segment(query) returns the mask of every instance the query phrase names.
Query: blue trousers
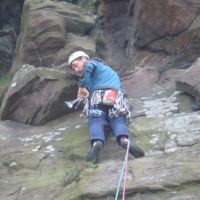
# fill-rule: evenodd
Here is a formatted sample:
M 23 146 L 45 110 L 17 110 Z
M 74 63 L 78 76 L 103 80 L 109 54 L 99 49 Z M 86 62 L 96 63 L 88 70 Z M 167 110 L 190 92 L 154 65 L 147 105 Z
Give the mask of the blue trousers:
M 128 138 L 128 128 L 126 123 L 126 119 L 125 115 L 120 115 L 116 117 L 109 117 L 109 109 L 113 107 L 111 106 L 106 105 L 102 104 L 99 104 L 99 105 L 93 108 L 90 108 L 88 119 L 89 123 L 89 131 L 91 143 L 92 144 L 94 140 L 101 140 L 104 144 L 105 142 L 105 140 L 104 127 L 107 122 L 110 124 L 112 130 L 112 134 L 114 135 L 118 142 L 119 144 L 119 140 L 121 136 L 127 136 Z

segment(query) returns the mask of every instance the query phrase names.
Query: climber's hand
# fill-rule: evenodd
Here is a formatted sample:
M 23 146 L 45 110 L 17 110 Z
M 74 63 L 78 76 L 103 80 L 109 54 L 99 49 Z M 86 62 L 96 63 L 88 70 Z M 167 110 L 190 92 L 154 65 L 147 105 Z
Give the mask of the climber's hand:
M 78 91 L 77 98 L 80 99 L 82 98 L 83 100 L 89 96 L 89 91 L 85 88 L 81 88 L 79 87 Z

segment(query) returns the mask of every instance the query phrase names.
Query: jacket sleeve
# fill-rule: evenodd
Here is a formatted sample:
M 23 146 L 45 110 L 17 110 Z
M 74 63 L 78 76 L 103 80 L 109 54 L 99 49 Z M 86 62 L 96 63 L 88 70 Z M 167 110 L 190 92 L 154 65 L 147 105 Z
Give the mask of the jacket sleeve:
M 91 82 L 91 77 L 95 69 L 95 65 L 92 63 L 86 63 L 86 66 L 85 64 L 83 74 L 79 81 L 78 85 L 83 88 L 84 87 L 89 88 L 89 87 L 91 83 L 90 80 Z

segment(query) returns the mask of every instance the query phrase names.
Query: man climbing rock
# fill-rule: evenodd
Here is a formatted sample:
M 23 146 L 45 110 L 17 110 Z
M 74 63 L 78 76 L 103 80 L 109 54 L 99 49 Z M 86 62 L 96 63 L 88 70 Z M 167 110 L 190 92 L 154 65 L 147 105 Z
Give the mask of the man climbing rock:
M 129 133 L 128 128 L 126 124 L 126 117 L 130 114 L 127 102 L 122 90 L 120 79 L 117 73 L 110 67 L 102 63 L 100 59 L 96 58 L 90 59 L 86 53 L 82 51 L 77 51 L 69 56 L 68 62 L 69 66 L 77 73 L 81 74 L 81 77 L 79 81 L 79 88 L 77 98 L 88 97 L 88 107 L 87 111 L 89 126 L 89 131 L 91 144 L 91 148 L 86 158 L 87 161 L 92 161 L 94 164 L 98 162 L 99 156 L 102 149 L 105 143 L 104 126 L 106 121 L 109 123 L 112 129 L 112 132 L 115 137 L 117 142 L 122 148 L 126 149 L 129 139 Z M 142 149 L 131 142 L 130 145 L 129 151 L 134 157 L 138 158 L 144 156 L 144 152 Z

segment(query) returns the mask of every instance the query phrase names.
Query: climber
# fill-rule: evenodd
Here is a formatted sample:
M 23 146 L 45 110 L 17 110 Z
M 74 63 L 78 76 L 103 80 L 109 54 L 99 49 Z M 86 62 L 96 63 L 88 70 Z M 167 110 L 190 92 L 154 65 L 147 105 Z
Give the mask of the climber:
M 128 128 L 126 124 L 126 118 L 130 113 L 128 106 L 127 100 L 123 93 L 119 76 L 112 68 L 102 63 L 102 61 L 98 58 L 90 59 L 86 53 L 82 51 L 76 51 L 70 55 L 68 61 L 69 67 L 77 73 L 82 74 L 78 84 L 79 86 L 77 98 L 88 97 L 88 106 L 87 113 L 89 125 L 89 132 L 90 136 L 91 148 L 87 155 L 86 160 L 94 163 L 94 164 L 98 162 L 99 156 L 102 149 L 105 143 L 104 127 L 106 119 L 112 128 L 112 132 L 115 137 L 117 142 L 122 148 L 126 149 L 128 144 L 129 138 Z M 129 151 L 134 157 L 138 158 L 144 156 L 144 151 L 139 147 L 131 142 L 130 145 Z

